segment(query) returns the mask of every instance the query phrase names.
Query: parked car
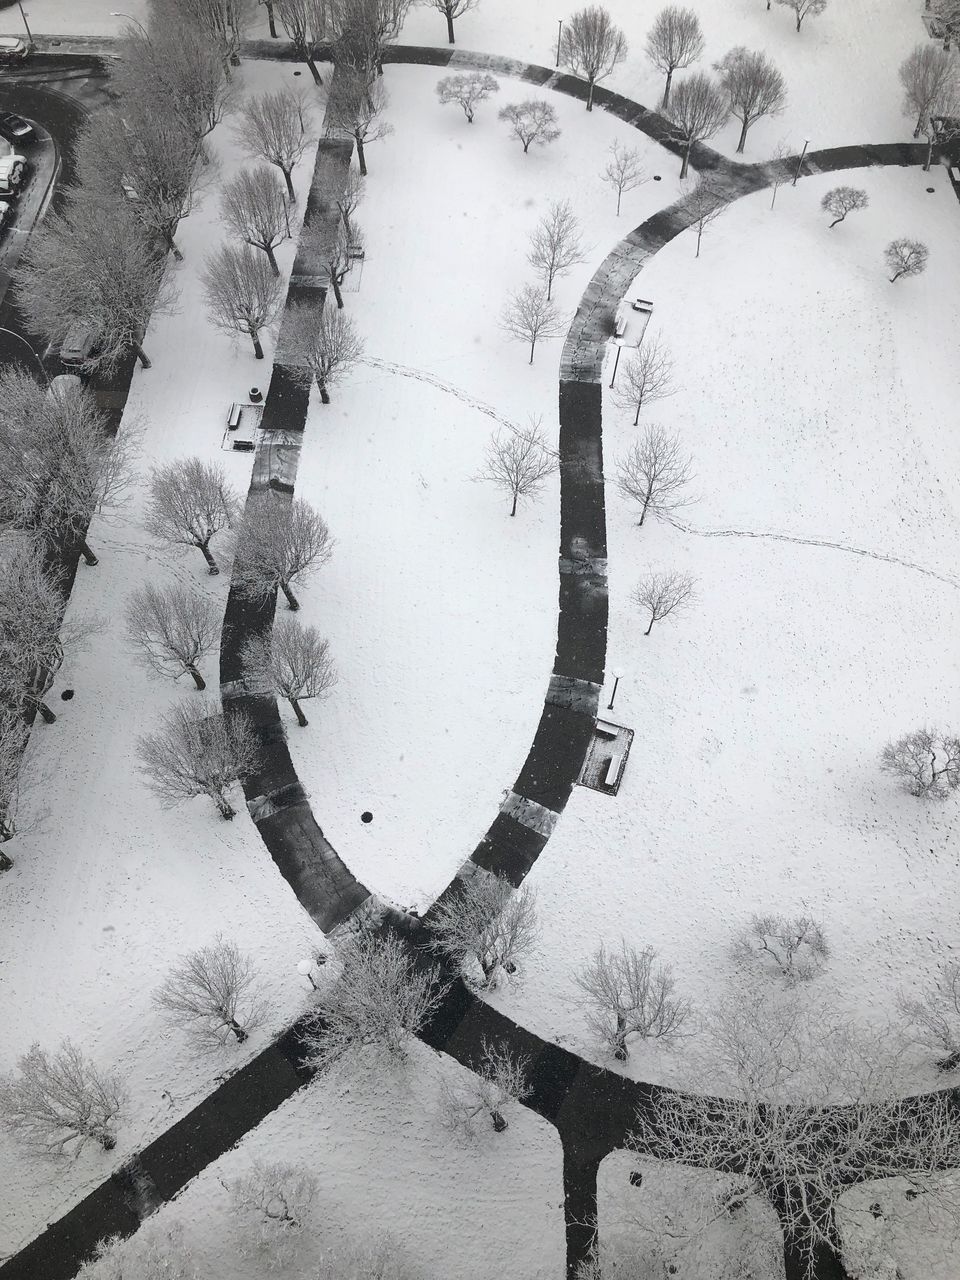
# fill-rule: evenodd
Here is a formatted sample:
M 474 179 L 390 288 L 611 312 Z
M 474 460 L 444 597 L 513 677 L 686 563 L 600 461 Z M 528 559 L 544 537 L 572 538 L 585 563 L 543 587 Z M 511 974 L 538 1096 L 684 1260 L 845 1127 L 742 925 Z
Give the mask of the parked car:
M 88 323 L 80 322 L 71 327 L 65 336 L 60 349 L 60 359 L 63 364 L 69 366 L 80 366 L 93 355 L 96 349 L 99 335 L 94 327 Z
M 4 227 L 11 215 L 12 207 L 8 202 L 0 201 L 0 230 Z
M 26 178 L 27 164 L 25 157 L 15 154 L 0 157 L 0 195 L 6 198 L 16 195 Z
M 8 36 L 0 36 L 0 64 L 7 63 L 17 63 L 26 58 L 28 51 L 27 43 L 21 38 Z
M 15 143 L 24 143 L 34 140 L 35 132 L 31 124 L 21 116 L 9 111 L 1 111 L 0 116 L 0 135 Z
M 82 388 L 82 381 L 77 375 L 69 374 L 62 374 L 53 378 L 49 384 L 46 395 L 50 399 L 58 399 L 62 402 L 68 397 L 74 394 Z

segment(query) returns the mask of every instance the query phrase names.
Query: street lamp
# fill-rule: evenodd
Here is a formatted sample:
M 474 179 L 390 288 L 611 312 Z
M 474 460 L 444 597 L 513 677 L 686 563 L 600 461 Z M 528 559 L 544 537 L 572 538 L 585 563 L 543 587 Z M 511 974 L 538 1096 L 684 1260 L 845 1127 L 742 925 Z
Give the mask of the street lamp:
M 17 0 L 19 9 L 24 25 L 28 39 L 29 46 L 32 48 L 34 44 L 32 34 L 27 21 L 27 16 L 23 9 L 22 0 Z
M 621 672 L 615 670 L 611 673 L 614 677 L 614 685 L 610 700 L 607 706 L 608 711 L 612 710 L 614 706 L 614 700 L 616 696 L 618 687 L 622 674 Z
M 610 385 L 609 383 L 610 388 L 613 388 L 617 371 L 619 359 L 622 349 L 625 344 L 620 341 L 615 342 L 617 350 Z
M 563 19 L 558 20 L 558 34 L 556 58 L 556 66 L 559 67 L 560 63 L 561 35 L 562 31 Z
M 792 186 L 795 186 L 800 174 L 803 162 L 809 143 L 810 139 L 805 139 L 804 142 L 802 151 L 798 161 L 795 173 L 792 182 Z
M 307 978 L 313 990 L 317 991 L 319 988 L 313 976 L 312 970 L 313 966 L 312 960 L 307 959 L 299 961 L 296 967 L 299 974 L 303 977 Z
M 47 372 L 38 354 L 26 339 L 21 335 L 7 328 L 0 327 L 0 332 L 6 333 L 15 338 L 26 346 L 31 356 L 37 363 L 44 381 L 48 381 Z
M 110 11 L 110 16 L 122 17 L 127 19 L 139 28 L 142 34 L 149 40 L 149 34 L 138 19 L 122 11 Z

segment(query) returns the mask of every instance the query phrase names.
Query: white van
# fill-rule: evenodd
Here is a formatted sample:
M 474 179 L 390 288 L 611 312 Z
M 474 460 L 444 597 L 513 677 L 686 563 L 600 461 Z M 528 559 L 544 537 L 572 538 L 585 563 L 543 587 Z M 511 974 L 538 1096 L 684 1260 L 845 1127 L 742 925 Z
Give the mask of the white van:
M 82 380 L 76 375 L 68 374 L 62 374 L 53 378 L 49 383 L 46 394 L 49 399 L 56 399 L 62 402 L 68 397 L 77 393 L 83 386 Z

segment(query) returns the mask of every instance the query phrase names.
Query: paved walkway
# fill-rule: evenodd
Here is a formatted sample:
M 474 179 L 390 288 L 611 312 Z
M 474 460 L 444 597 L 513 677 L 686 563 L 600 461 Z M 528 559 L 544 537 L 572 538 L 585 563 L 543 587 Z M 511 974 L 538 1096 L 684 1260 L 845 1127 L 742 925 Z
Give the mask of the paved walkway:
M 521 774 L 471 861 L 520 884 L 541 852 L 575 784 L 596 715 L 606 656 L 607 590 L 600 375 L 612 313 L 643 262 L 689 224 L 682 205 L 673 205 L 644 222 L 609 254 L 588 287 L 562 353 L 560 391 L 561 517 L 560 604 L 556 660 L 538 730 Z M 310 1078 L 299 1057 L 299 1028 L 295 1026 L 136 1157 L 134 1170 L 113 1176 L 0 1270 L 0 1280 L 68 1280 L 99 1238 L 112 1232 L 129 1235 L 155 1204 L 168 1199 Z M 603 1156 L 624 1146 L 638 1107 L 647 1107 L 658 1088 L 606 1071 L 516 1025 L 479 1000 L 458 979 L 425 1031 L 425 1042 L 467 1064 L 476 1061 L 483 1036 L 499 1039 L 530 1057 L 533 1092 L 528 1104 L 557 1127 L 563 1146 L 569 1274 L 593 1240 L 586 1224 L 596 1213 L 596 1173 Z M 263 770 L 246 787 L 248 806 L 275 861 L 308 912 L 325 931 L 334 930 L 359 909 L 379 915 L 375 900 L 344 866 L 317 825 L 288 755 L 275 701 L 243 689 L 238 649 L 244 635 L 269 625 L 272 608 L 253 608 L 231 593 L 228 614 L 232 625 L 221 668 L 224 703 L 244 706 L 255 718 L 264 748 Z M 292 496 L 306 410 L 306 396 L 276 368 L 263 420 L 270 435 L 255 460 L 251 493 L 268 487 Z M 547 69 L 445 49 L 392 49 L 389 60 L 492 68 L 584 98 L 585 85 Z M 806 157 L 803 173 L 873 164 L 922 162 L 922 146 L 836 148 Z M 714 171 L 733 199 L 766 186 L 772 169 L 732 163 L 705 148 L 697 148 L 691 163 Z M 326 217 L 324 197 L 344 174 L 344 154 L 323 143 L 308 203 L 308 218 Z M 625 98 L 599 90 L 595 102 L 673 149 L 661 118 Z M 297 261 L 291 296 L 306 296 L 319 288 Z M 786 1280 L 799 1280 L 802 1267 L 793 1240 L 785 1240 Z M 817 1259 L 818 1280 L 837 1280 L 843 1273 L 834 1254 Z

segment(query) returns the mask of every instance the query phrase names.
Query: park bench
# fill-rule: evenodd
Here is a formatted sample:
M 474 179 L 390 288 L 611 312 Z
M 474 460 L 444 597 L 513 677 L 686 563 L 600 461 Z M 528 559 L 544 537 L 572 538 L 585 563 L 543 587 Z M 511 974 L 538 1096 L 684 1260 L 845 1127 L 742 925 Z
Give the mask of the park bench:
M 645 299 L 637 298 L 632 302 L 632 309 L 635 311 L 642 311 L 651 312 L 653 308 L 653 302 Z
M 612 787 L 616 785 L 625 754 L 623 750 L 616 750 L 612 756 L 609 763 L 604 780 L 604 785 Z
M 242 405 L 236 402 L 232 404 L 228 417 L 227 424 L 228 430 L 234 430 L 239 426 L 242 413 Z

